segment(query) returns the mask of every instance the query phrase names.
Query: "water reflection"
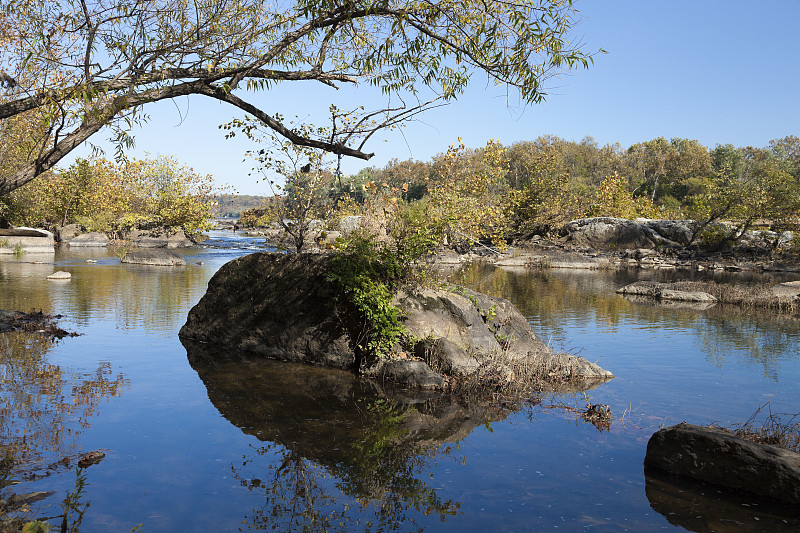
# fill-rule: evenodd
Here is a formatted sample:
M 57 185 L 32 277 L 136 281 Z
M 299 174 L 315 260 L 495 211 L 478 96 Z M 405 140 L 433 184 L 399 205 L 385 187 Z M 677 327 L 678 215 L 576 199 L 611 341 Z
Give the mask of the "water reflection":
M 796 509 L 789 509 L 766 501 L 755 501 L 751 498 L 729 493 L 724 493 L 714 488 L 672 478 L 656 472 L 645 471 L 645 492 L 652 508 L 666 518 L 672 525 L 699 533 L 734 531 L 741 533 L 788 533 L 800 530 L 800 521 Z
M 565 320 L 571 320 L 571 326 L 598 326 L 610 333 L 618 331 L 624 323 L 634 323 L 638 329 L 653 330 L 661 328 L 692 331 L 701 352 L 717 366 L 722 366 L 733 357 L 744 358 L 744 363 L 760 367 L 765 377 L 774 381 L 779 381 L 782 361 L 800 358 L 800 321 L 797 317 L 783 316 L 767 310 L 750 310 L 735 306 L 721 305 L 705 308 L 690 305 L 658 302 L 648 299 L 623 297 L 615 293 L 617 288 L 642 279 L 668 281 L 676 276 L 676 272 L 662 273 L 654 271 L 616 271 L 605 273 L 586 271 L 542 271 L 496 268 L 489 265 L 472 264 L 453 277 L 453 281 L 493 295 L 511 299 L 529 319 L 536 332 L 545 333 L 544 339 L 569 347 L 569 339 L 566 333 Z M 739 282 L 733 274 L 728 273 L 718 281 Z M 742 283 L 754 283 L 753 276 L 742 276 Z M 767 276 L 761 276 L 760 282 L 768 281 Z
M 452 398 L 428 393 L 420 395 L 383 390 L 380 385 L 347 372 L 265 360 L 242 359 L 213 363 L 213 359 L 222 355 L 187 342 L 188 358 L 207 388 L 209 399 L 224 417 L 247 434 L 253 435 L 267 444 L 257 446 L 238 463 L 231 465 L 232 474 L 243 486 L 262 495 L 265 505 L 253 510 L 243 522 L 250 528 L 287 530 L 356 529 L 384 531 L 422 530 L 415 522 L 425 516 L 436 516 L 442 521 L 459 512 L 459 502 L 440 498 L 429 473 L 439 461 L 463 462 L 456 445 L 476 427 L 507 417 L 512 410 L 484 405 L 461 405 Z
M 41 334 L 25 332 L 7 332 L 0 335 L 0 455 L 13 457 L 18 462 L 29 466 L 44 460 L 53 460 L 77 450 L 80 433 L 89 428 L 101 402 L 121 394 L 129 382 L 122 373 L 114 375 L 109 362 L 99 362 L 96 369 L 89 371 L 75 371 L 50 363 L 47 356 L 55 341 Z
M 55 263 L 43 264 L 0 258 L 0 309 L 53 311 L 67 316 L 79 326 L 87 326 L 97 319 L 113 320 L 120 329 L 142 328 L 148 331 L 174 331 L 184 319 L 183 310 L 200 297 L 210 274 L 205 268 L 192 264 L 184 268 L 152 267 L 137 265 L 124 265 L 104 251 L 98 256 L 98 263 L 78 262 L 74 253 L 58 252 Z M 68 281 L 62 282 L 47 281 L 46 276 L 58 270 L 69 271 L 73 277 Z

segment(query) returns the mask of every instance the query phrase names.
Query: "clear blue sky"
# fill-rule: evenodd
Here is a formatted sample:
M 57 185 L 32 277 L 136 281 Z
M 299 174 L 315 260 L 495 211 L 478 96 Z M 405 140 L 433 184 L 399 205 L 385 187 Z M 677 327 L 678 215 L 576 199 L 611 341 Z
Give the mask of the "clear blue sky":
M 733 0 L 610 1 L 580 0 L 575 2 L 584 19 L 573 34 L 589 51 L 603 48 L 609 53 L 596 55 L 594 66 L 551 81 L 547 103 L 520 109 L 516 100 L 507 101 L 505 91 L 489 86 L 477 74 L 469 91 L 458 102 L 423 115 L 420 120 L 366 147 L 377 154 L 370 162 L 347 160 L 344 170 L 351 174 L 368 165 L 382 166 L 392 158 L 427 160 L 461 136 L 468 147 L 479 147 L 492 137 L 507 145 L 551 133 L 576 142 L 589 134 L 602 144 L 619 142 L 623 147 L 660 136 L 692 138 L 709 147 L 719 144 L 765 146 L 771 139 L 800 134 L 800 32 L 800 0 L 774 0 L 763 4 Z M 269 190 L 253 176 L 248 176 L 250 164 L 242 162 L 247 143 L 226 140 L 218 125 L 242 114 L 230 106 L 197 97 L 149 105 L 146 109 L 152 119 L 143 129 L 135 131 L 136 147 L 131 154 L 172 154 L 199 172 L 213 174 L 217 182 L 231 184 L 241 194 L 269 194 Z M 342 107 L 379 105 L 372 90 L 344 87 L 338 90 L 297 85 L 246 97 L 267 111 L 325 121 L 331 94 Z M 103 146 L 102 132 L 92 140 Z

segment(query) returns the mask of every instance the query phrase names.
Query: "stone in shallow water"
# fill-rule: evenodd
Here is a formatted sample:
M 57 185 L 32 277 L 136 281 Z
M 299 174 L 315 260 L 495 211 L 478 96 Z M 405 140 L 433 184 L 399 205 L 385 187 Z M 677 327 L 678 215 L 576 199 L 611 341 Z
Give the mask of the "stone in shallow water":
M 91 233 L 86 233 L 73 238 L 68 241 L 68 245 L 71 247 L 107 247 L 109 243 L 109 239 L 105 234 L 98 232 L 89 232 Z
M 722 429 L 703 427 L 683 423 L 657 431 L 648 442 L 644 466 L 673 475 L 781 501 L 793 505 L 800 505 L 800 454 L 792 451 L 746 440 Z
M 62 271 L 58 271 L 48 276 L 47 277 L 48 280 L 67 280 L 71 279 L 71 274 L 68 272 Z
M 169 251 L 161 249 L 148 249 L 146 250 L 139 250 L 127 253 L 121 260 L 122 263 L 149 265 L 158 266 L 182 266 L 186 265 L 186 261 L 179 255 Z

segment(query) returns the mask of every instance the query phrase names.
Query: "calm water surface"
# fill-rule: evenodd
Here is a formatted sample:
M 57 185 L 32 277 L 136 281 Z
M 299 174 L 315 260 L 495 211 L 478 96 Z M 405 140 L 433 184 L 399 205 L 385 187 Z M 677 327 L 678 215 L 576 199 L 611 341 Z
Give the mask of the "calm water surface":
M 772 412 L 800 412 L 800 321 L 764 313 L 745 313 L 736 308 L 700 309 L 627 301 L 613 290 L 636 279 L 653 279 L 657 273 L 528 272 L 473 266 L 454 276 L 459 283 L 511 299 L 528 317 L 535 332 L 554 346 L 579 353 L 613 372 L 618 377 L 584 395 L 567 395 L 507 408 L 460 404 L 449 399 L 392 394 L 345 373 L 258 361 L 207 364 L 221 355 L 182 345 L 176 336 L 189 310 L 202 297 L 208 280 L 224 262 L 261 248 L 255 240 L 214 231 L 205 247 L 180 251 L 189 265 L 180 269 L 123 265 L 106 250 L 62 251 L 53 257 L 0 258 L 0 309 L 38 310 L 65 315 L 61 326 L 82 335 L 53 343 L 31 334 L 0 334 L 2 443 L 30 465 L 13 491 L 54 490 L 56 494 L 36 504 L 33 512 L 44 518 L 61 514 L 59 503 L 75 483 L 74 458 L 85 451 L 103 449 L 106 460 L 87 469 L 86 511 L 80 531 L 127 531 L 141 522 L 143 531 L 331 530 L 352 531 L 798 531 L 800 519 L 787 510 L 645 476 L 642 467 L 647 440 L 658 427 L 679 422 L 730 424 L 746 420 L 758 407 L 770 401 Z M 610 404 L 614 418 L 609 429 L 601 430 L 575 416 L 568 408 L 585 406 L 586 402 Z M 57 269 L 72 272 L 71 282 L 49 282 L 44 278 Z M 751 283 L 753 278 L 728 276 L 727 282 Z M 72 458 L 72 467 L 54 464 L 65 456 Z

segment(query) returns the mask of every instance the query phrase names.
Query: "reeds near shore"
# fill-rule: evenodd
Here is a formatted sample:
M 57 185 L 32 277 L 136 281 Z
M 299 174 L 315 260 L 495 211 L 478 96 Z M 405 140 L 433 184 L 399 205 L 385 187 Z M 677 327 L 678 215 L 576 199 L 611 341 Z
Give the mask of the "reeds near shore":
M 768 308 L 783 313 L 791 314 L 800 312 L 800 299 L 793 296 L 781 296 L 774 293 L 771 285 L 765 284 L 744 287 L 728 283 L 720 283 L 709 281 L 681 281 L 665 284 L 665 288 L 689 292 L 700 291 L 710 294 L 716 298 L 719 303 L 738 305 L 744 308 Z
M 726 428 L 737 436 L 758 443 L 771 445 L 800 453 L 800 413 L 791 414 L 781 413 L 772 413 L 771 406 L 768 402 L 759 408 L 746 422 Z M 767 408 L 767 414 L 762 419 L 761 414 Z

